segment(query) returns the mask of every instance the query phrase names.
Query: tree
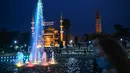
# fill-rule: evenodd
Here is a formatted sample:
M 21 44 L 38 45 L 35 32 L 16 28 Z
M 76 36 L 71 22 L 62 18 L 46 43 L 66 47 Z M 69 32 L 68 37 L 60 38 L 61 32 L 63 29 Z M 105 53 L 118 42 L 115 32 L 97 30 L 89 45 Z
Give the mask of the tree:
M 59 48 L 63 48 L 63 42 L 61 40 L 59 47 Z
M 78 40 L 79 40 L 77 36 L 75 36 L 74 40 L 76 47 L 78 44 Z
M 7 30 L 4 28 L 2 28 L 1 32 L 0 41 L 0 46 L 2 49 L 3 47 L 6 52 L 7 48 L 6 50 L 7 47 L 7 43 L 8 41 Z
M 68 19 L 63 19 L 63 25 L 66 32 L 66 41 L 65 39 L 66 44 L 65 42 L 66 49 L 68 49 L 68 45 L 67 47 L 68 41 L 69 32 L 70 24 L 70 20 Z
M 117 32 L 121 32 L 121 31 L 123 28 L 124 27 L 119 24 L 115 24 L 114 27 L 115 28 Z
M 116 30 L 117 31 L 116 35 L 121 36 L 129 36 L 129 29 L 127 28 L 123 28 L 123 26 L 119 24 L 115 24 L 114 27 Z

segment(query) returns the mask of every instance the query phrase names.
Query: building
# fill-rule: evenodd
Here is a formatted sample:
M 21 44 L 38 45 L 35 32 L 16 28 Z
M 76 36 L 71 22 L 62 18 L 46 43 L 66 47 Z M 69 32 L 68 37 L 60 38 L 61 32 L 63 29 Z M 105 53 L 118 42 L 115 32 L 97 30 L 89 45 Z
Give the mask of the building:
M 44 47 L 58 47 L 59 46 L 59 42 L 62 41 L 63 43 L 64 44 L 65 44 L 64 37 L 64 32 L 62 22 L 63 22 L 62 18 L 62 14 L 61 12 L 60 21 L 60 27 L 59 25 L 60 29 L 61 30 L 58 30 L 52 26 L 54 23 L 48 22 L 44 22 L 44 25 L 48 27 L 47 28 L 45 27 L 44 31 L 43 29 L 44 33 L 43 35 L 44 37 L 43 36 L 44 40 Z M 34 34 L 34 28 L 35 30 L 34 25 L 34 18 L 32 18 L 32 23 L 31 21 L 32 27 L 31 26 L 32 32 L 32 37 Z M 51 25 L 51 26 L 50 27 L 50 25 Z
M 99 11 L 96 13 L 96 33 L 99 33 L 97 34 L 102 33 L 102 29 L 101 22 L 101 17 Z
M 44 47 L 58 47 L 59 45 L 59 35 L 60 37 L 58 30 L 53 27 L 48 27 L 48 28 L 44 30 Z

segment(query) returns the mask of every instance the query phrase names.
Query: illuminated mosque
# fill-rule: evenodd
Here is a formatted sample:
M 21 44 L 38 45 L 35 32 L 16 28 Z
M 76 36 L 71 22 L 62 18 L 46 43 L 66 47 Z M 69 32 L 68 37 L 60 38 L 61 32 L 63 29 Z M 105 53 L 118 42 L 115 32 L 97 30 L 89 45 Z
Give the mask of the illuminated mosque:
M 60 29 L 61 30 L 59 30 L 52 26 L 56 23 L 52 22 L 44 22 L 43 21 L 42 26 L 46 26 L 45 27 L 42 32 L 45 34 L 41 34 L 44 36 L 41 38 L 45 39 L 43 40 L 44 42 L 43 46 L 46 47 L 59 47 L 59 43 L 60 41 L 63 42 L 64 47 L 65 45 L 65 40 L 64 35 L 65 37 L 64 32 L 63 28 L 64 28 L 62 24 L 63 20 L 62 14 L 61 12 L 60 21 L 60 27 L 59 25 Z M 98 34 L 102 33 L 101 21 L 101 17 L 99 11 L 96 13 L 96 33 L 100 33 Z M 34 24 L 34 18 L 32 18 L 32 23 L 31 21 L 32 27 L 31 26 L 32 33 L 32 37 L 34 34 L 34 30 L 35 30 L 34 26 L 35 22 Z M 71 40 L 74 39 L 74 38 L 75 37 L 70 35 L 69 37 Z
M 44 47 L 58 47 L 59 45 L 59 41 L 60 41 L 64 42 L 62 43 L 65 44 L 64 38 L 64 34 L 62 22 L 63 22 L 62 16 L 62 12 L 60 18 L 60 31 L 54 27 L 53 28 L 54 22 L 44 22 L 44 26 L 45 24 L 46 28 L 44 28 L 43 32 L 44 31 L 43 37 L 44 41 L 44 45 L 43 43 Z M 32 23 L 31 21 L 32 27 L 31 26 L 32 32 L 32 37 L 34 33 L 34 28 L 35 30 L 34 25 L 34 18 L 32 18 Z

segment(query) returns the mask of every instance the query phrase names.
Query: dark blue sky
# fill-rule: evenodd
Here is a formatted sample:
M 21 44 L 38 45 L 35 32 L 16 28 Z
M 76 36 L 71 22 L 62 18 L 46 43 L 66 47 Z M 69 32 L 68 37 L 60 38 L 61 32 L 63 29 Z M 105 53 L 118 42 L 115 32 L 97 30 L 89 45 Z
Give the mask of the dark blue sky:
M 59 26 L 60 13 L 63 12 L 63 17 L 65 18 L 69 18 L 71 21 L 71 33 L 74 34 L 83 35 L 81 34 L 95 32 L 95 26 L 96 10 L 100 10 L 100 14 L 102 19 L 102 23 L 103 31 L 106 32 L 110 32 L 114 31 L 113 24 L 117 24 L 115 23 L 121 24 L 126 27 L 130 27 L 130 0 L 44 0 L 44 18 L 48 21 L 56 21 L 55 26 Z M 31 28 L 31 21 L 34 11 L 35 7 L 36 9 L 37 0 L 0 0 L 0 28 L 6 28 L 9 30 L 18 30 L 23 32 L 30 31 L 31 31 L 30 26 Z

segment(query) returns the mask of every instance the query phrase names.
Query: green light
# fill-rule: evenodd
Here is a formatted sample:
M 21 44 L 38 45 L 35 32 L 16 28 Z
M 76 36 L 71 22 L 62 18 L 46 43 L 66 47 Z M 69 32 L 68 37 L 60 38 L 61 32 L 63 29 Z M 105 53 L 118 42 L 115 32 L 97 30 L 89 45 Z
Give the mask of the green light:
M 130 56 L 127 57 L 130 59 Z

